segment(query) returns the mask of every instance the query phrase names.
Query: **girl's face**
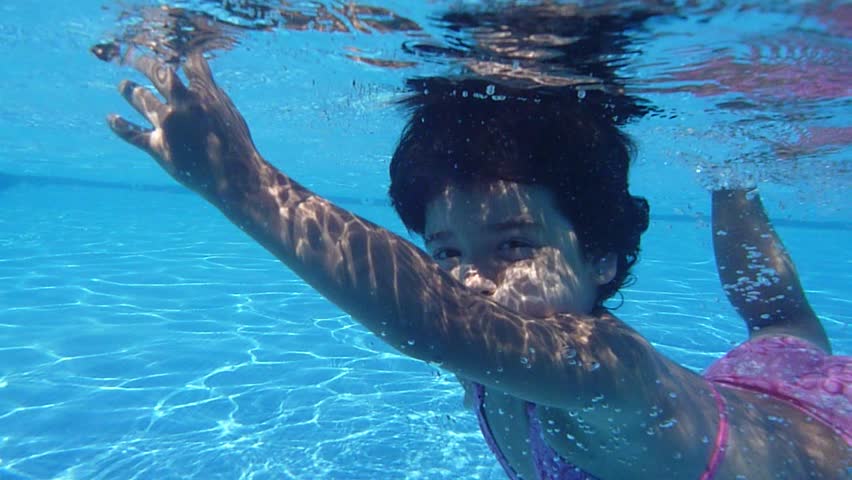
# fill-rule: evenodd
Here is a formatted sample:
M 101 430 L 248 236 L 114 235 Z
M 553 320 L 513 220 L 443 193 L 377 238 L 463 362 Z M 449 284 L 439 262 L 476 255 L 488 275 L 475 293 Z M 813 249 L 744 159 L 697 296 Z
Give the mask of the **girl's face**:
M 461 282 L 506 307 L 523 314 L 535 317 L 547 317 L 560 313 L 590 313 L 595 305 L 598 286 L 609 282 L 615 275 L 616 257 L 612 254 L 597 258 L 587 258 L 583 253 L 573 226 L 557 209 L 551 193 L 542 187 L 502 181 L 471 187 L 450 186 L 427 205 L 424 238 L 427 250 L 439 264 Z

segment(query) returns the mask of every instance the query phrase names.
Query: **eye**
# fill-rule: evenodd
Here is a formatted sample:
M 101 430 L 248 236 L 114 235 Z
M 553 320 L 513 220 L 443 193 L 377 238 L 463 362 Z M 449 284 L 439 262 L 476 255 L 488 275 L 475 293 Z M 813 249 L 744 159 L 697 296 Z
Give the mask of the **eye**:
M 460 252 L 458 250 L 451 248 L 438 248 L 432 252 L 432 257 L 437 261 L 444 261 L 460 256 Z
M 530 258 L 532 257 L 535 249 L 535 247 L 531 242 L 520 239 L 510 239 L 499 244 L 498 249 L 499 254 L 504 258 L 510 260 L 518 260 Z

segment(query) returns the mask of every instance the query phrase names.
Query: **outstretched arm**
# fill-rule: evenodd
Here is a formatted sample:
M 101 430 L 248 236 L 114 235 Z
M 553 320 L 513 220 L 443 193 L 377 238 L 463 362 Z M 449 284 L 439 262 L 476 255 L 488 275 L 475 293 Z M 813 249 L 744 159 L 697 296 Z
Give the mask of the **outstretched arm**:
M 547 319 L 528 319 L 487 299 L 452 278 L 418 247 L 310 192 L 266 162 L 255 149 L 246 124 L 225 93 L 217 87 L 201 54 L 192 54 L 184 67 L 190 85 L 184 86 L 173 70 L 147 57 L 135 60 L 136 67 L 148 76 L 168 103 L 161 103 L 151 92 L 127 81 L 119 87 L 124 97 L 154 125 L 152 131 L 137 127 L 114 115 L 108 119 L 112 129 L 122 138 L 151 154 L 173 178 L 201 195 L 312 286 L 392 346 L 410 356 L 435 363 L 466 378 L 541 404 L 573 408 L 601 395 L 639 407 L 663 405 L 671 399 L 661 392 L 678 391 L 681 399 L 696 396 L 706 403 L 710 398 L 699 378 L 659 355 L 648 342 L 622 322 L 609 315 L 587 316 L 562 315 Z M 661 379 L 670 389 L 661 391 L 657 379 Z
M 724 290 L 730 302 L 746 322 L 750 337 L 778 334 L 794 335 L 810 341 L 830 352 L 830 346 L 826 334 L 818 318 L 808 303 L 793 262 L 770 222 L 757 192 L 743 189 L 726 189 L 712 191 L 712 208 L 713 240 L 719 276 Z

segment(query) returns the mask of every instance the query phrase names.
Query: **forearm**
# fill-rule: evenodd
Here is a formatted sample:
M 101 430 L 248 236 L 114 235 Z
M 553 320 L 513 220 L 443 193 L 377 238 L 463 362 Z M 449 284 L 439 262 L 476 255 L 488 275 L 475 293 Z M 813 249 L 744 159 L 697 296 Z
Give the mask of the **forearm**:
M 420 348 L 424 338 L 433 337 L 436 344 L 445 340 L 441 338 L 450 327 L 445 323 L 462 300 L 457 283 L 440 270 L 433 260 L 414 245 L 389 231 L 353 214 L 308 190 L 258 156 L 230 172 L 214 195 L 204 195 L 235 224 L 251 236 L 320 293 L 390 344 L 410 355 L 429 361 L 438 361 L 439 349 L 424 350 Z M 434 301 L 440 289 L 447 292 L 443 303 Z
M 784 297 L 799 304 L 806 303 L 793 263 L 776 232 L 773 228 L 757 193 L 743 190 L 719 190 L 712 193 L 713 208 L 712 213 L 714 251 L 718 262 L 720 279 L 726 285 L 733 285 L 745 278 L 755 287 L 783 289 L 793 291 Z M 726 290 L 735 306 L 745 308 L 750 300 L 732 290 Z
M 757 192 L 748 192 L 744 190 L 721 190 L 713 192 L 713 242 L 720 279 L 728 299 L 754 331 L 771 326 L 778 329 L 795 325 L 798 332 L 805 325 L 809 325 L 808 338 L 827 347 L 828 343 L 825 334 L 807 300 L 792 259 L 772 226 Z
M 549 318 L 530 319 L 498 305 L 454 280 L 420 249 L 396 235 L 353 214 L 310 192 L 259 157 L 233 171 L 217 195 L 210 198 L 228 217 L 319 292 L 393 347 L 414 358 L 442 364 L 445 368 L 477 382 L 499 386 L 503 390 L 544 404 L 565 406 L 567 402 L 580 405 L 601 394 L 611 399 L 625 398 L 624 389 L 640 393 L 646 385 L 656 385 L 681 374 L 681 369 L 660 355 L 639 334 L 611 315 L 561 315 Z M 648 401 L 659 403 L 654 390 L 648 392 Z M 678 389 L 676 381 L 668 392 Z M 641 404 L 641 395 L 632 395 Z
M 584 391 L 614 392 L 618 370 L 626 365 L 653 374 L 653 349 L 636 333 L 611 316 L 562 316 L 531 321 L 468 289 L 441 270 L 429 256 L 406 240 L 337 206 L 299 185 L 259 157 L 229 174 L 226 186 L 211 200 L 234 222 L 319 292 L 389 344 L 415 358 L 443 364 L 447 369 L 483 383 L 503 380 L 503 387 L 544 395 L 550 400 L 549 393 L 534 386 L 536 378 L 560 376 L 561 385 Z M 560 387 L 554 396 L 565 393 Z
M 405 349 L 411 339 L 418 346 L 406 350 L 409 355 L 428 360 L 440 359 L 441 352 L 422 345 L 446 345 L 451 337 L 449 325 L 462 321 L 464 305 L 476 297 L 438 268 L 430 258 L 410 243 L 328 202 L 280 173 L 257 153 L 247 125 L 231 100 L 214 82 L 207 60 L 197 51 L 189 54 L 183 66 L 189 85 L 185 85 L 173 70 L 151 57 L 132 58 L 132 64 L 146 76 L 166 101 L 161 101 L 145 88 L 128 81 L 121 82 L 119 90 L 126 100 L 151 123 L 150 129 L 130 123 L 117 115 L 109 115 L 108 122 L 113 131 L 124 140 L 150 154 L 164 170 L 179 182 L 203 197 L 321 293 L 392 345 Z M 425 337 L 435 341 L 421 342 Z
M 145 74 L 166 101 L 162 102 L 149 91 L 126 80 L 119 88 L 125 99 L 151 123 L 151 130 L 135 125 L 113 114 L 108 119 L 111 129 L 124 140 L 152 155 L 159 165 L 180 183 L 200 194 L 318 291 L 394 347 L 417 359 L 441 363 L 449 370 L 476 381 L 497 385 L 526 399 L 531 391 L 549 401 L 565 397 L 565 388 L 588 394 L 594 390 L 613 391 L 617 387 L 593 388 L 588 385 L 617 381 L 623 372 L 604 357 L 594 375 L 578 374 L 566 352 L 573 347 L 586 366 L 591 364 L 595 348 L 618 338 L 595 330 L 624 325 L 609 318 L 598 319 L 566 315 L 550 318 L 527 318 L 466 287 L 441 269 L 430 257 L 409 242 L 326 201 L 280 173 L 257 153 L 246 123 L 224 91 L 217 87 L 204 57 L 194 51 L 183 66 L 189 85 L 184 85 L 172 69 L 149 57 L 136 58 L 134 65 Z M 644 363 L 654 355 L 644 355 L 632 366 L 642 371 L 656 371 Z M 629 341 L 623 355 L 635 351 Z M 632 339 L 629 329 L 619 332 Z M 552 377 L 554 382 L 534 381 Z

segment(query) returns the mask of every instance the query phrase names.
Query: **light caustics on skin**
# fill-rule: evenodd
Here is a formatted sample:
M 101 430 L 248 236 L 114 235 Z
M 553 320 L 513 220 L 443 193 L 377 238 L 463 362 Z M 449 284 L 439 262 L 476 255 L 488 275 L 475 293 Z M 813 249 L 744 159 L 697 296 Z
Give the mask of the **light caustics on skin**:
M 275 170 L 255 152 L 248 130 L 230 100 L 213 82 L 206 64 L 200 56 L 190 57 L 185 69 L 191 87 L 182 86 L 172 71 L 153 62 L 137 63 L 169 101 L 169 105 L 138 101 L 145 97 L 138 86 L 125 85 L 123 92 L 130 102 L 155 124 L 153 132 L 134 127 L 116 116 L 110 120 L 117 134 L 154 155 L 166 171 L 220 208 L 224 213 L 329 298 L 395 346 L 416 357 L 475 375 L 486 370 L 484 364 L 522 371 L 539 368 L 569 378 L 553 380 L 577 385 L 580 390 L 612 394 L 618 390 L 619 379 L 605 373 L 625 362 L 650 374 L 665 366 L 640 353 L 651 347 L 635 332 L 606 314 L 599 318 L 560 315 L 548 318 L 529 319 L 501 306 L 457 282 L 414 245 L 315 196 Z M 213 123 L 209 132 L 197 131 L 197 98 L 214 99 L 203 103 Z M 577 366 L 599 365 L 594 376 L 584 375 Z M 488 358 L 469 358 L 470 348 L 488 352 Z M 606 342 L 592 341 L 597 334 L 613 338 Z M 168 130 L 160 145 L 151 143 Z M 168 145 L 173 138 L 181 138 L 181 145 Z M 205 166 L 198 152 L 206 152 Z M 588 337 L 588 344 L 577 341 Z M 554 397 L 553 403 L 565 401 Z M 415 346 L 408 341 L 417 338 Z
M 752 336 L 786 333 L 785 329 L 795 325 L 795 332 L 830 352 L 830 345 L 825 331 L 806 298 L 793 262 L 762 208 L 757 192 L 748 192 L 740 190 L 721 190 L 713 192 L 713 223 L 716 229 L 713 236 L 714 248 L 719 266 L 719 275 L 725 292 L 732 304 L 746 321 Z
M 184 87 L 171 69 L 144 57 L 126 57 L 147 75 L 169 103 L 163 104 L 146 90 L 126 82 L 122 93 L 155 127 L 149 132 L 113 117 L 112 126 L 123 138 L 153 154 L 164 169 L 186 186 L 202 195 L 311 285 L 393 347 L 410 356 L 438 364 L 493 391 L 540 403 L 547 419 L 584 439 L 573 444 L 563 435 L 553 435 L 552 442 L 582 459 L 590 439 L 614 439 L 596 450 L 618 452 L 621 461 L 638 465 L 649 447 L 667 455 L 669 446 L 693 445 L 688 464 L 701 465 L 707 447 L 695 444 L 695 438 L 713 431 L 719 417 L 704 380 L 658 355 L 645 339 L 605 311 L 592 317 L 582 286 L 590 284 L 587 258 L 576 254 L 578 241 L 568 225 L 554 225 L 552 216 L 528 219 L 541 209 L 533 208 L 527 191 L 505 185 L 493 194 L 519 209 L 509 214 L 509 221 L 530 220 L 549 232 L 562 231 L 559 241 L 549 242 L 531 256 L 498 267 L 477 261 L 442 266 L 409 242 L 320 198 L 276 170 L 257 153 L 243 119 L 223 91 L 218 88 L 198 51 L 189 55 L 184 67 L 190 84 Z M 457 233 L 466 227 L 507 222 L 506 216 L 490 218 L 493 205 L 446 193 L 434 201 L 446 203 L 445 208 L 432 209 L 431 218 L 446 225 L 429 229 Z M 480 46 L 519 57 L 526 55 L 509 43 Z M 472 209 L 470 218 L 457 221 L 446 218 L 466 204 Z M 532 62 L 548 57 L 548 52 L 535 49 Z M 729 403 L 743 411 L 745 401 L 734 397 Z M 573 43 L 563 38 L 550 39 L 568 48 Z M 757 457 L 740 460 L 744 463 L 769 461 Z M 481 253 L 478 245 L 464 245 L 470 252 Z M 480 42 L 498 41 L 500 37 L 482 36 Z M 763 447 L 764 456 L 776 455 Z M 609 420 L 618 408 L 617 421 Z M 614 422 L 619 433 L 611 436 Z M 664 470 L 677 465 L 659 465 Z
M 441 255 L 436 260 L 457 279 L 476 291 L 485 291 L 490 299 L 514 311 L 534 317 L 548 317 L 561 313 L 590 313 L 594 307 L 598 285 L 613 279 L 615 265 L 610 261 L 605 277 L 598 271 L 604 267 L 597 258 L 608 258 L 581 253 L 580 242 L 573 227 L 555 207 L 552 195 L 542 187 L 497 181 L 489 184 L 472 187 L 448 186 L 444 192 L 430 202 L 426 212 L 426 236 L 428 249 Z
M 715 419 L 712 407 L 700 423 L 671 412 L 675 402 L 706 402 L 707 394 L 701 390 L 679 392 L 676 379 L 693 375 L 647 356 L 649 345 L 635 332 L 606 313 L 598 317 L 562 314 L 539 318 L 523 311 L 536 305 L 524 302 L 526 283 L 540 279 L 530 278 L 553 262 L 562 264 L 549 279 L 529 297 L 559 298 L 557 283 L 579 274 L 567 266 L 562 253 L 545 250 L 536 267 L 509 267 L 493 293 L 505 288 L 505 297 L 487 296 L 458 282 L 413 245 L 306 192 L 282 177 L 249 202 L 257 216 L 254 225 L 267 217 L 262 211 L 275 211 L 279 222 L 265 229 L 273 234 L 266 240 L 273 251 L 280 244 L 293 244 L 292 253 L 282 252 L 277 255 L 330 299 L 374 331 L 378 336 L 407 355 L 440 364 L 459 375 L 494 387 L 496 391 L 522 392 L 546 377 L 561 388 L 551 401 L 560 408 L 544 412 L 546 418 L 570 432 L 569 424 L 578 425 L 577 436 L 588 437 L 592 431 L 608 432 L 613 428 L 611 408 L 628 410 L 644 404 L 643 397 L 660 397 L 652 413 L 660 421 L 647 424 L 648 411 L 636 410 L 634 418 L 616 423 L 618 433 L 609 442 L 613 448 L 640 434 L 687 440 Z M 573 403 L 580 415 L 580 423 L 561 408 Z M 519 312 L 497 304 L 501 300 L 510 305 L 515 298 Z M 625 383 L 625 378 L 642 378 L 643 384 Z M 575 299 L 562 297 L 567 309 Z M 298 262 L 287 261 L 288 254 L 300 257 Z M 641 457 L 626 452 L 623 459 Z M 470 356 L 471 351 L 483 352 L 481 356 Z M 623 395 L 624 388 L 630 388 L 630 395 Z M 677 398 L 667 394 L 678 390 Z

